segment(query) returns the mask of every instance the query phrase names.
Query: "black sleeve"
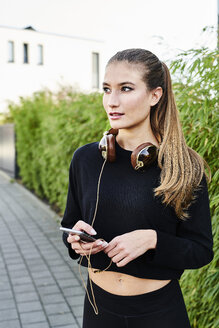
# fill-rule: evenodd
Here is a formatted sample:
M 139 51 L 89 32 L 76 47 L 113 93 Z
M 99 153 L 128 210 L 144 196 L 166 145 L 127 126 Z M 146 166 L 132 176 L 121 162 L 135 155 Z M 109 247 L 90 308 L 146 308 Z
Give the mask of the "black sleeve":
M 76 175 L 75 163 L 76 163 L 75 157 L 74 155 L 70 165 L 69 172 L 69 181 L 67 199 L 66 206 L 63 218 L 61 222 L 61 226 L 68 228 L 72 228 L 76 223 L 82 217 L 79 205 L 77 194 Z M 73 259 L 78 259 L 80 254 L 76 254 L 74 250 L 71 248 L 71 244 L 67 242 L 68 233 L 64 232 L 63 233 L 63 241 L 66 246 L 67 247 L 69 252 L 69 256 Z
M 185 221 L 179 220 L 176 235 L 171 235 L 165 232 L 157 230 L 157 245 L 153 252 L 153 256 L 149 256 L 149 260 L 158 265 L 176 269 L 195 269 L 206 265 L 212 261 L 214 255 L 213 250 L 213 241 L 209 203 L 207 184 L 205 177 L 201 181 L 199 190 L 195 194 L 196 198 L 190 206 L 189 211 L 190 218 Z

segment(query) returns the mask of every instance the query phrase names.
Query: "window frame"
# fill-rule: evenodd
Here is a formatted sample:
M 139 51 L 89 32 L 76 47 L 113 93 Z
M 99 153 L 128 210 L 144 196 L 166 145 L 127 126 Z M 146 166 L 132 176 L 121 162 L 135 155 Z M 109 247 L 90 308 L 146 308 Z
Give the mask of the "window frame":
M 44 48 L 42 44 L 38 44 L 37 47 L 37 65 L 44 65 Z
M 14 41 L 8 40 L 8 63 L 14 63 L 15 61 L 15 56 L 14 45 Z M 10 49 L 9 47 L 10 44 Z
M 29 44 L 27 43 L 23 43 L 23 64 L 29 64 Z
M 95 51 L 93 51 L 92 54 L 92 89 L 99 89 L 100 87 L 100 56 L 99 52 Z

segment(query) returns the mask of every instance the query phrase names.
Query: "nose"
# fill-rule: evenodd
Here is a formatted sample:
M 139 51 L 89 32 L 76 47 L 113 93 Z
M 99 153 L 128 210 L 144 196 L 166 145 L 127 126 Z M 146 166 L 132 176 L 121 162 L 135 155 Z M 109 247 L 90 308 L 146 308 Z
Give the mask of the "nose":
M 115 94 L 117 93 L 112 91 L 110 95 L 109 93 L 108 101 L 108 105 L 110 108 L 114 108 L 119 106 L 119 98 L 117 94 Z

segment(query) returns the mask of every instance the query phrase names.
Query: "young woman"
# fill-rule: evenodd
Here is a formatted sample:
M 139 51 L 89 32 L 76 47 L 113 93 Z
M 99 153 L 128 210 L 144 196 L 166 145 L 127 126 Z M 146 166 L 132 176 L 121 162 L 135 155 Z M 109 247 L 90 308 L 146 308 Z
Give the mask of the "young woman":
M 70 167 L 68 196 L 65 213 L 61 224 L 65 227 L 84 231 L 98 239 L 93 242 L 83 243 L 79 236 L 63 233 L 63 240 L 68 248 L 70 257 L 77 260 L 81 254 L 82 265 L 88 267 L 89 277 L 87 285 L 88 293 L 85 297 L 83 324 L 84 328 L 112 327 L 145 328 L 184 328 L 191 327 L 179 283 L 180 277 L 185 269 L 199 268 L 209 263 L 213 257 L 213 244 L 206 177 L 204 172 L 205 162 L 197 153 L 186 145 L 180 124 L 171 84 L 171 79 L 167 66 L 149 51 L 141 49 L 129 49 L 119 52 L 110 59 L 106 67 L 103 85 L 103 104 L 112 129 L 100 141 L 84 145 L 75 151 Z

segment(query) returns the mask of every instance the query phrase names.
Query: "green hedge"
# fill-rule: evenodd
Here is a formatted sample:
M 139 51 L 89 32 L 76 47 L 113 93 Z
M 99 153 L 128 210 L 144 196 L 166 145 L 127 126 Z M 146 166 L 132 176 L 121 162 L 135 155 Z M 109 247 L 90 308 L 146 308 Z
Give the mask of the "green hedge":
M 91 142 L 100 138 L 107 125 L 105 114 L 102 108 L 102 97 L 99 93 L 87 95 L 72 93 L 64 89 L 55 95 L 48 91 L 35 92 L 31 98 L 22 98 L 19 105 L 10 104 L 10 110 L 14 119 L 17 138 L 17 143 L 18 163 L 23 183 L 40 197 L 45 198 L 52 204 L 56 205 L 63 214 L 65 204 L 68 181 L 68 169 L 74 150 L 83 144 Z
M 68 180 L 68 169 L 74 150 L 80 146 L 87 143 L 100 140 L 103 132 L 109 127 L 104 109 L 102 105 L 102 95 L 97 93 L 87 95 L 75 93 L 67 89 L 63 89 L 55 95 L 48 91 L 37 92 L 31 98 L 22 98 L 19 105 L 11 104 L 10 109 L 16 127 L 18 162 L 23 183 L 42 198 L 46 198 L 51 204 L 55 204 L 63 214 L 66 199 Z M 175 77 L 174 89 L 185 135 L 188 145 L 198 151 L 208 162 L 212 171 L 212 181 L 209 187 L 209 191 L 213 228 L 215 239 L 214 247 L 215 255 L 214 260 L 208 265 L 198 270 L 186 270 L 180 281 L 182 286 L 186 303 L 193 328 L 216 328 L 217 324 L 215 319 L 218 312 L 216 299 L 218 288 L 219 275 L 216 267 L 218 260 L 217 220 L 218 216 L 217 206 L 218 202 L 218 173 L 217 169 L 218 151 L 216 146 L 218 141 L 218 119 L 216 109 L 217 101 L 216 92 L 218 85 L 218 68 L 216 68 L 216 53 L 203 49 L 189 51 L 182 54 L 171 65 L 171 70 Z

